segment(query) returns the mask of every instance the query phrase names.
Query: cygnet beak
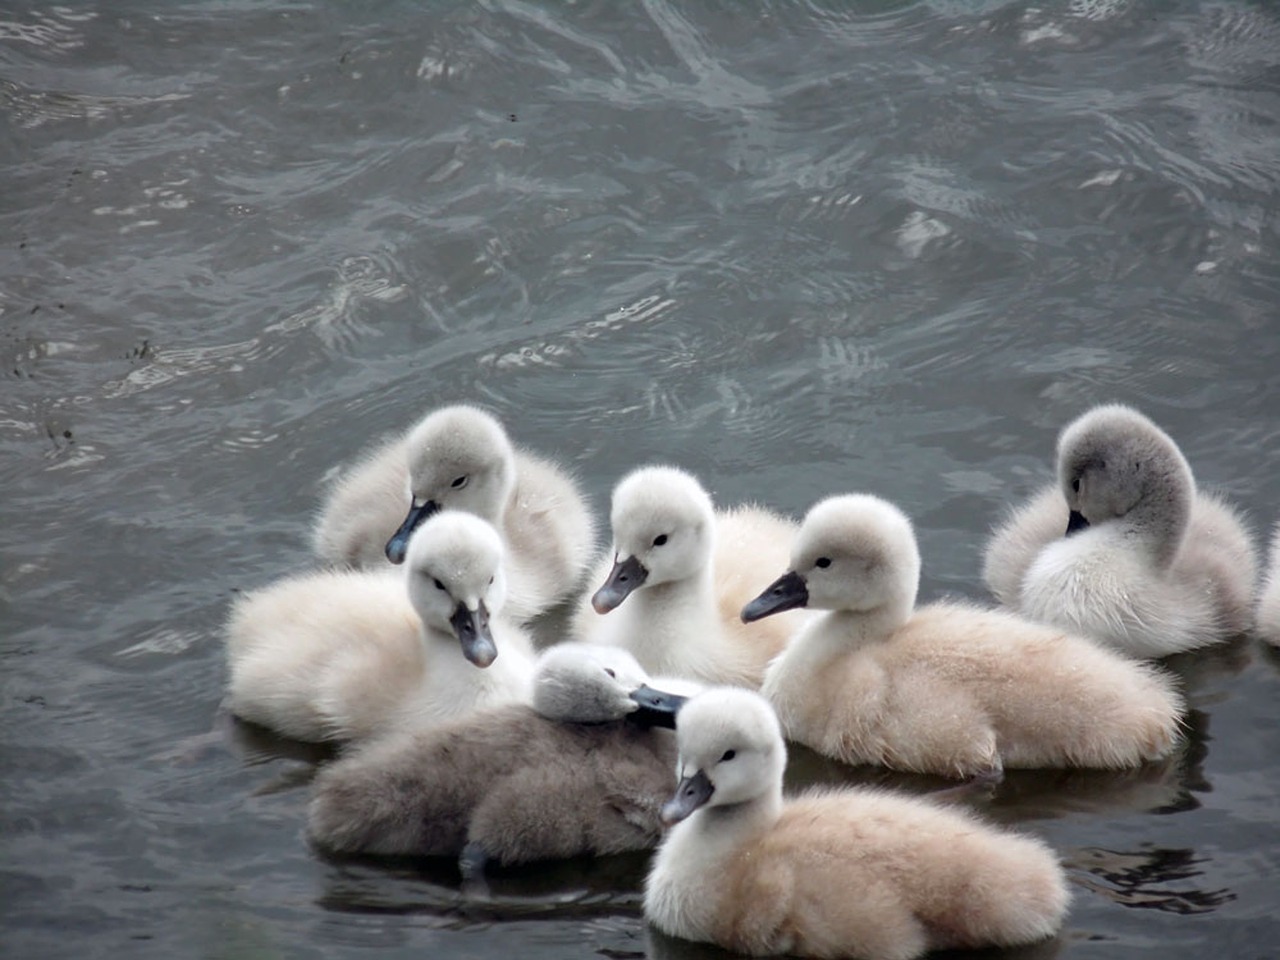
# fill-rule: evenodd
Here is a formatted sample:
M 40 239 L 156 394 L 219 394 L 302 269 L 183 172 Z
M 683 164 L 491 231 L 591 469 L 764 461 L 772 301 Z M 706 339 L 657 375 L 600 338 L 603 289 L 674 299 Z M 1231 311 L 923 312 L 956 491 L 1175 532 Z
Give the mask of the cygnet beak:
M 679 782 L 675 794 L 662 808 L 660 816 L 663 825 L 669 827 L 685 819 L 708 801 L 714 792 L 714 787 L 704 772 L 700 770 L 691 777 L 686 777 Z
M 465 657 L 476 666 L 482 668 L 488 667 L 498 655 L 496 645 L 490 631 L 488 610 L 482 600 L 475 611 L 468 610 L 465 604 L 459 603 L 449 621 L 460 643 Z
M 791 571 L 778 578 L 757 597 L 746 605 L 741 612 L 743 622 L 749 623 L 783 611 L 807 606 L 809 598 L 807 587 L 804 580 L 798 573 Z
M 420 524 L 440 509 L 439 504 L 431 500 L 419 503 L 415 499 L 404 521 L 387 543 L 384 551 L 387 558 L 392 564 L 399 564 L 404 561 L 411 535 Z
M 675 729 L 677 712 L 686 701 L 687 697 L 658 690 L 646 685 L 642 685 L 629 694 L 630 699 L 638 703 L 638 708 L 626 716 L 626 721 L 645 728 L 659 727 L 666 729 Z
M 1075 533 L 1088 528 L 1090 525 L 1088 520 L 1078 511 L 1071 509 L 1065 536 L 1070 536 Z
M 634 554 L 623 561 L 615 563 L 606 581 L 592 597 L 592 606 L 598 614 L 606 614 L 620 605 L 628 595 L 644 583 L 649 573 Z

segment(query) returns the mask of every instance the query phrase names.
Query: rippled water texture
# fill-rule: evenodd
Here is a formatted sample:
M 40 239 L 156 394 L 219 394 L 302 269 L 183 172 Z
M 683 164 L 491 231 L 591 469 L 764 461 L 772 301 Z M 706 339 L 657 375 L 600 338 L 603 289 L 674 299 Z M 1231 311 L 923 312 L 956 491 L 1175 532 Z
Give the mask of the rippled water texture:
M 797 514 L 822 494 L 861 488 L 895 498 L 916 520 L 926 563 L 922 597 L 981 596 L 979 550 L 990 523 L 1046 477 L 1056 429 L 1095 401 L 1138 404 L 1180 440 L 1201 481 L 1233 496 L 1263 532 L 1280 514 L 1280 8 L 1263 0 L 935 0 L 919 3 L 296 3 L 119 1 L 0 9 L 0 506 L 1 934 L 8 957 L 363 956 L 640 957 L 713 955 L 648 933 L 638 908 L 645 858 L 557 865 L 497 878 L 491 903 L 464 901 L 448 864 L 327 863 L 308 850 L 300 829 L 314 753 L 215 721 L 225 675 L 219 628 L 232 595 L 308 565 L 308 523 L 332 467 L 436 404 L 466 398 L 496 410 L 519 440 L 573 465 L 604 516 L 611 484 L 632 465 L 661 458 L 696 470 L 723 503 L 753 498 Z M 1193 705 L 1186 748 L 1168 763 L 1128 774 L 1017 773 L 984 808 L 1051 841 L 1068 862 L 1078 896 L 1062 936 L 1020 957 L 1266 957 L 1280 939 L 1280 655 L 1250 638 L 1177 664 Z M 914 790 L 930 784 L 845 769 L 796 750 L 790 782 L 886 780 Z

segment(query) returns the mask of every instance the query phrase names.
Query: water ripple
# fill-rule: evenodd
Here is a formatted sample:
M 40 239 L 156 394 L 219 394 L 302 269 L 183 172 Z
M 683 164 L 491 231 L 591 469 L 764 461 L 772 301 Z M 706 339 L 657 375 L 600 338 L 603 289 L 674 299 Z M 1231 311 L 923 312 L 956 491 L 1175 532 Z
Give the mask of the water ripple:
M 78 12 L 66 7 L 55 7 L 47 11 L 30 11 L 32 21 L 26 22 L 4 19 L 0 21 L 0 41 L 16 41 L 41 50 L 56 52 L 76 50 L 84 46 L 85 41 L 81 24 L 91 23 L 99 15 L 92 11 Z
M 858 488 L 893 497 L 913 516 L 925 561 L 921 596 L 983 597 L 976 558 L 1001 508 L 1046 480 L 1059 427 L 1093 402 L 1138 403 L 1179 439 L 1202 482 L 1228 491 L 1265 526 L 1279 498 L 1276 184 L 1280 182 L 1280 17 L 1269 3 L 1046 0 L 605 4 L 491 0 L 469 5 L 190 2 L 124 5 L 82 14 L 60 6 L 0 14 L 4 275 L 0 280 L 0 450 L 3 781 L 10 953 L 100 953 L 195 954 L 216 939 L 234 953 L 312 956 L 342 943 L 395 945 L 417 955 L 633 956 L 645 949 L 638 899 L 644 860 L 593 879 L 554 864 L 496 880 L 494 903 L 466 913 L 453 866 L 319 861 L 302 837 L 308 778 L 330 755 L 215 722 L 226 679 L 220 629 L 233 596 L 311 563 L 306 534 L 328 470 L 442 402 L 480 402 L 503 418 L 515 439 L 573 468 L 601 516 L 617 476 L 643 461 L 677 462 L 698 473 L 721 502 L 761 501 L 795 514 L 829 493 Z M 1177 671 L 1194 705 L 1185 751 L 1135 771 L 1017 771 L 982 811 L 1078 853 L 1071 932 L 1042 952 L 1123 941 L 1189 959 L 1204 943 L 1174 935 L 1185 911 L 1205 936 L 1265 953 L 1273 867 L 1255 848 L 1276 784 L 1276 664 L 1246 642 L 1232 659 L 1199 654 Z M 795 750 L 789 784 L 867 782 L 920 790 L 881 771 L 814 768 Z
M 49 123 L 70 120 L 102 120 L 115 112 L 142 105 L 179 102 L 189 98 L 190 94 L 173 92 L 146 96 L 107 96 L 31 89 L 13 81 L 0 78 L 0 108 L 6 112 L 22 127 L 30 129 Z

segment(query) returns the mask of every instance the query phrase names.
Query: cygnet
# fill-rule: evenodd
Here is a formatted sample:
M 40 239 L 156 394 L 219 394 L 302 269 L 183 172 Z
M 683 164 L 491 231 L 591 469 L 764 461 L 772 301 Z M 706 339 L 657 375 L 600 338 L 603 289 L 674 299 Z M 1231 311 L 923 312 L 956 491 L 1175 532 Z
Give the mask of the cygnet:
M 984 579 L 1000 603 L 1034 619 L 1089 636 L 1136 658 L 1155 658 L 1212 644 L 1251 629 L 1258 561 L 1251 535 L 1234 509 L 1214 495 L 1197 490 L 1190 467 L 1174 441 L 1142 413 L 1120 404 L 1093 408 L 1061 431 L 1057 446 L 1058 482 L 1012 513 L 994 533 L 985 553 Z
M 646 685 L 649 678 L 623 649 L 563 643 L 548 649 L 538 661 L 532 706 L 514 705 L 481 712 L 433 731 L 394 734 L 367 745 L 325 768 L 316 778 L 309 816 L 309 835 L 320 848 L 339 853 L 460 856 L 464 877 L 478 876 L 489 860 L 505 865 L 586 854 L 599 855 L 654 847 L 660 835 L 660 808 L 674 786 L 674 739 L 668 731 L 683 697 L 671 697 Z
M 768 668 L 761 691 L 777 710 L 787 737 L 848 763 L 867 763 L 942 776 L 998 778 L 1004 767 L 1132 767 L 1167 755 L 1178 741 L 1183 703 L 1168 676 L 1157 667 L 1129 660 L 1087 639 L 1007 613 L 949 601 L 915 609 L 921 561 L 911 522 L 896 506 L 875 496 L 860 494 L 826 498 L 809 511 L 796 538 L 789 571 L 744 609 L 743 618 L 751 620 L 799 605 L 830 611 L 804 629 Z
M 694 697 L 681 709 L 677 728 L 679 785 L 662 814 L 673 826 L 655 856 L 644 892 L 644 915 L 658 929 L 671 936 L 718 944 L 738 954 L 909 960 L 936 949 L 1021 945 L 1049 938 L 1059 930 L 1070 901 L 1064 874 L 1055 854 L 1041 841 L 991 826 L 958 808 L 871 788 L 819 791 L 786 801 L 781 795 L 786 752 L 777 720 L 765 699 L 746 690 L 717 688 Z
M 744 626 L 737 614 L 763 575 L 784 561 L 796 524 L 762 508 L 748 505 L 717 513 L 708 494 L 693 475 L 673 467 L 650 466 L 635 471 L 620 480 L 612 496 L 613 560 L 600 574 L 603 584 L 576 614 L 573 633 L 577 638 L 624 647 L 651 673 L 691 678 L 701 682 L 758 686 L 766 663 L 779 652 L 805 618 L 803 611 L 760 626 Z
M 434 512 L 446 508 L 471 512 L 497 527 L 507 547 L 508 617 L 522 623 L 571 594 L 581 583 L 595 549 L 594 519 L 574 480 L 558 465 L 514 446 L 498 419 L 472 406 L 456 405 L 437 409 L 405 433 L 374 449 L 337 480 L 320 512 L 313 535 L 316 555 L 335 564 L 372 568 L 404 561 L 409 536 L 415 527 Z
M 489 524 L 467 513 L 446 510 L 424 523 L 412 537 L 404 570 L 321 572 L 287 579 L 239 600 L 227 624 L 227 648 L 230 671 L 229 705 L 233 713 L 295 739 L 314 741 L 364 738 L 392 727 L 419 727 L 436 724 L 478 708 L 530 699 L 533 665 L 531 641 L 522 629 L 501 619 L 505 587 L 502 540 Z

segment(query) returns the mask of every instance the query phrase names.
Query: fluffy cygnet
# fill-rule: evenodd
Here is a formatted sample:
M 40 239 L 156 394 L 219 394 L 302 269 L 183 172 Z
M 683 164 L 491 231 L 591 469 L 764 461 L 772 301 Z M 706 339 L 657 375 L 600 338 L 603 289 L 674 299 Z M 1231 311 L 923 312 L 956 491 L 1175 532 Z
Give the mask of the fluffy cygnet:
M 375 567 L 403 561 L 409 536 L 416 525 L 439 508 L 463 510 L 487 520 L 499 530 L 507 547 L 508 616 L 518 622 L 526 621 L 570 594 L 580 583 L 594 551 L 594 520 L 573 479 L 555 464 L 513 446 L 500 422 L 488 413 L 469 406 L 457 405 L 438 409 L 402 435 L 372 451 L 338 480 L 321 510 L 314 532 L 314 550 L 323 560 L 359 567 Z
M 708 494 L 691 474 L 669 467 L 644 467 L 622 478 L 613 492 L 611 516 L 614 540 L 614 562 L 600 573 L 603 584 L 575 615 L 574 634 L 581 639 L 624 647 L 651 673 L 757 687 L 766 665 L 804 620 L 804 613 L 757 626 L 744 626 L 737 614 L 751 596 L 762 574 L 783 562 L 796 525 L 760 507 L 746 506 L 717 513 Z
M 521 629 L 500 619 L 505 589 L 502 540 L 489 524 L 469 514 L 449 510 L 430 519 L 414 534 L 403 571 L 330 571 L 287 579 L 243 598 L 233 608 L 226 631 L 230 672 L 229 707 L 238 715 L 295 739 L 313 741 L 363 738 L 393 726 L 416 727 L 438 723 L 482 706 L 529 699 L 533 665 L 530 639 Z
M 1280 645 L 1280 523 L 1276 524 L 1270 547 L 1270 559 L 1267 577 L 1260 594 L 1257 611 L 1257 630 L 1263 638 L 1276 645 Z
M 673 789 L 674 739 L 668 731 L 652 728 L 655 720 L 670 728 L 682 697 L 669 698 L 648 687 L 641 667 L 622 649 L 563 643 L 546 651 L 537 665 L 533 706 L 515 705 L 485 711 L 435 730 L 390 736 L 365 746 L 322 770 L 316 779 L 309 815 L 309 834 L 317 845 L 333 852 L 390 855 L 461 855 L 464 875 L 478 874 L 489 859 L 505 864 L 586 854 L 606 854 L 654 847 L 660 834 L 660 807 Z
M 714 943 L 743 954 L 909 960 L 936 948 L 1023 945 L 1052 936 L 1060 927 L 1070 900 L 1056 855 L 1040 841 L 985 824 L 958 808 L 873 789 L 815 792 L 785 802 L 781 794 L 786 752 L 774 712 L 759 695 L 741 689 L 713 689 L 693 698 L 681 709 L 677 731 L 680 783 L 663 812 L 666 820 L 675 823 L 655 856 L 644 892 L 646 918 L 667 935 Z
M 1089 640 L 1006 613 L 955 603 L 937 603 L 915 610 L 921 561 L 910 520 L 893 504 L 871 495 L 844 495 L 819 502 L 805 517 L 793 549 L 790 570 L 743 610 L 743 618 L 753 619 L 798 605 L 831 611 L 802 631 L 768 668 L 761 691 L 776 708 L 787 736 L 839 760 L 956 777 L 997 775 L 1004 767 L 1130 767 L 1167 755 L 1177 741 L 1183 704 L 1167 676 L 1156 667 L 1127 659 Z
M 1000 602 L 1024 615 L 1097 639 L 1133 657 L 1152 658 L 1205 646 L 1250 629 L 1258 559 L 1253 541 L 1237 513 L 1218 497 L 1197 490 L 1190 468 L 1173 440 L 1140 412 L 1118 404 L 1092 409 L 1062 430 L 1057 447 L 1058 482 L 1012 513 L 994 533 L 985 553 L 984 580 Z

